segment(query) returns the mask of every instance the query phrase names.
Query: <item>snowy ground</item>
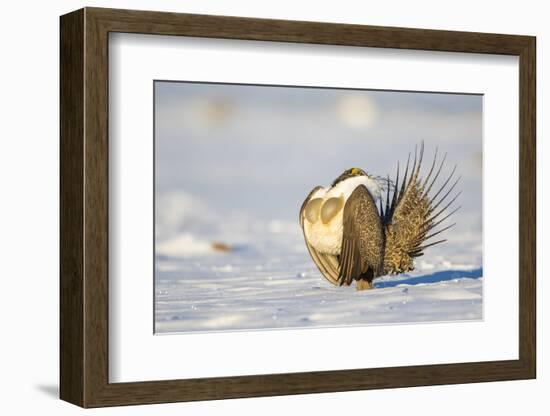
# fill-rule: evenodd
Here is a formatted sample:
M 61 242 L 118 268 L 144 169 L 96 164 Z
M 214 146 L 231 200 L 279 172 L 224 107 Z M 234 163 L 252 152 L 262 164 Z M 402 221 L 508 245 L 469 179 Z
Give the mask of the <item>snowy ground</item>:
M 198 240 L 190 234 L 184 234 L 158 246 L 157 251 L 156 294 L 156 333 L 314 327 L 445 321 L 477 320 L 482 318 L 482 270 L 479 265 L 452 263 L 449 259 L 459 260 L 459 256 L 449 255 L 449 250 L 429 256 L 431 262 L 420 261 L 414 274 L 380 278 L 375 280 L 375 290 L 358 291 L 353 287 L 334 287 L 323 278 L 308 255 L 299 233 L 288 227 L 272 226 L 263 242 L 236 245 L 232 252 L 215 252 L 206 240 Z

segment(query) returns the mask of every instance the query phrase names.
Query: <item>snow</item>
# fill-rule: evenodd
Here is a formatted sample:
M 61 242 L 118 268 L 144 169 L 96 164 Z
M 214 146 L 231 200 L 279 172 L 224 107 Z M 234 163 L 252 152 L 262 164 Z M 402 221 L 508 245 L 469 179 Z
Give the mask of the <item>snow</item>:
M 205 242 L 185 233 L 157 247 L 170 247 L 175 256 L 165 255 L 171 250 L 158 250 L 155 287 L 156 297 L 155 309 L 156 333 L 169 333 L 238 330 L 253 330 L 383 324 L 476 320 L 482 319 L 482 268 L 478 265 L 460 264 L 460 256 L 434 253 L 418 263 L 418 270 L 411 274 L 381 277 L 375 280 L 375 289 L 358 292 L 354 287 L 336 287 L 327 282 L 319 272 L 305 249 L 299 225 L 279 221 L 266 224 L 264 232 L 250 235 L 250 242 L 236 246 L 230 252 L 218 252 Z M 256 230 L 261 228 L 260 223 L 248 228 Z M 455 267 L 451 261 L 454 257 L 458 261 Z
M 156 252 L 162 255 L 169 256 L 191 256 L 209 253 L 212 249 L 212 245 L 206 241 L 201 241 L 189 233 L 184 233 L 157 245 Z

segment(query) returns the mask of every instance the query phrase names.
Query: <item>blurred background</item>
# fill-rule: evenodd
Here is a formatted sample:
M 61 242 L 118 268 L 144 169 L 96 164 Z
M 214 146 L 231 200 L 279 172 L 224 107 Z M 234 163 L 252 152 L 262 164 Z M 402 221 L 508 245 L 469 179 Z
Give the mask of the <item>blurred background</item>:
M 308 192 L 316 185 L 327 185 L 348 167 L 359 167 L 371 174 L 394 177 L 397 161 L 405 162 L 408 155 L 421 140 L 425 141 L 426 154 L 424 166 L 428 168 L 435 148 L 447 153 L 448 169 L 457 163 L 462 179 L 461 211 L 455 215 L 462 231 L 468 230 L 481 236 L 482 174 L 482 95 L 469 95 L 349 90 L 171 82 L 155 82 L 156 115 L 156 177 L 157 239 L 161 242 L 187 231 L 216 236 L 216 227 L 231 228 L 234 233 L 232 237 L 220 229 L 218 237 L 228 239 L 228 243 L 240 243 L 247 236 L 239 235 L 237 228 L 247 224 L 214 224 L 217 216 L 222 216 L 225 223 L 257 220 L 270 228 L 296 227 L 299 209 Z
M 156 265 L 158 318 L 163 320 L 162 307 L 180 289 L 186 296 L 204 297 L 205 291 L 193 293 L 198 284 L 185 283 L 187 278 L 223 280 L 223 272 L 251 278 L 238 284 L 244 288 L 276 275 L 277 264 L 292 277 L 310 273 L 322 281 L 306 250 L 298 220 L 300 205 L 315 185 L 328 185 L 347 168 L 359 167 L 371 174 L 394 177 L 398 159 L 404 165 L 408 155 L 423 140 L 425 144 L 424 173 L 429 169 L 436 146 L 441 154 L 447 153 L 447 164 L 439 179 L 443 179 L 456 163 L 462 179 L 459 187 L 463 192 L 458 202 L 463 208 L 453 216 L 456 227 L 446 233 L 448 242 L 428 250 L 418 262 L 417 273 L 479 269 L 481 274 L 482 250 L 482 95 L 475 95 L 221 84 L 155 81 Z

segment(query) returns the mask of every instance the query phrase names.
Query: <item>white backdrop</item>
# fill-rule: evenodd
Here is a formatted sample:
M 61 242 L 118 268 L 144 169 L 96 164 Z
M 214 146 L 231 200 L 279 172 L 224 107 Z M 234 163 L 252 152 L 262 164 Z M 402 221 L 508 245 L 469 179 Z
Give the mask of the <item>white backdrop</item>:
M 0 179 L 2 187 L 0 230 L 3 287 L 0 304 L 3 330 L 0 364 L 2 371 L 2 413 L 15 414 L 37 411 L 48 414 L 77 414 L 81 410 L 56 399 L 58 380 L 58 50 L 58 15 L 85 5 L 278 18 L 525 34 L 538 35 L 538 77 L 539 227 L 539 258 L 542 262 L 543 227 L 548 235 L 548 222 L 542 223 L 542 192 L 542 160 L 548 160 L 550 146 L 545 144 L 543 125 L 544 104 L 550 93 L 544 67 L 550 48 L 547 43 L 550 38 L 543 2 L 527 1 L 517 3 L 462 1 L 442 7 L 435 1 L 372 3 L 351 1 L 299 3 L 295 1 L 260 2 L 233 0 L 220 4 L 215 1 L 89 1 L 50 1 L 7 3 L 2 11 L 2 97 L 2 138 L 7 147 L 0 152 Z M 93 414 L 232 414 L 277 414 L 310 410 L 322 414 L 374 412 L 434 415 L 444 413 L 448 415 L 485 412 L 545 414 L 549 408 L 545 399 L 550 383 L 547 375 L 550 369 L 543 350 L 547 336 L 541 329 L 548 315 L 542 303 L 549 298 L 542 279 L 543 271 L 539 264 L 539 380 L 330 394 L 150 406 L 87 412 Z
M 109 336 L 110 381 L 116 382 L 312 371 L 492 360 L 518 359 L 518 276 L 510 273 L 518 268 L 518 228 L 518 195 L 509 196 L 508 189 L 518 189 L 519 156 L 517 152 L 518 128 L 518 58 L 503 56 L 378 49 L 336 48 L 319 45 L 309 47 L 306 55 L 301 45 L 271 43 L 257 48 L 242 40 L 175 39 L 170 37 L 117 34 L 110 39 L 110 181 L 110 221 Z M 153 178 L 152 149 L 153 79 L 219 81 L 282 85 L 322 85 L 419 91 L 457 91 L 467 93 L 483 93 L 483 212 L 484 245 L 483 250 L 483 322 L 435 323 L 428 325 L 382 325 L 342 328 L 307 329 L 287 331 L 245 331 L 187 335 L 153 336 L 153 219 Z M 369 346 L 369 354 L 358 358 L 354 353 L 327 357 L 326 352 L 362 341 Z M 503 241 L 502 223 L 512 223 L 507 232 L 513 241 Z M 501 166 L 509 169 L 508 180 L 502 181 Z M 232 359 L 217 354 L 219 344 Z

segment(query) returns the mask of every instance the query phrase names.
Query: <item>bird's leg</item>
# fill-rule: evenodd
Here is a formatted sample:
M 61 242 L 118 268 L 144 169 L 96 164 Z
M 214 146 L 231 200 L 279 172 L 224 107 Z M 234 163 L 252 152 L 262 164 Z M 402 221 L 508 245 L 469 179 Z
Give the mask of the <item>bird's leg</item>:
M 356 281 L 356 289 L 359 290 L 363 290 L 372 289 L 373 287 L 372 280 L 362 279 L 360 279 Z

